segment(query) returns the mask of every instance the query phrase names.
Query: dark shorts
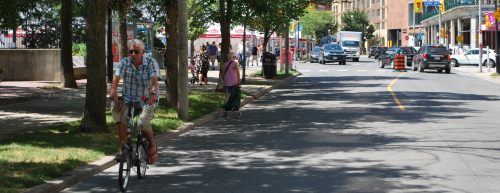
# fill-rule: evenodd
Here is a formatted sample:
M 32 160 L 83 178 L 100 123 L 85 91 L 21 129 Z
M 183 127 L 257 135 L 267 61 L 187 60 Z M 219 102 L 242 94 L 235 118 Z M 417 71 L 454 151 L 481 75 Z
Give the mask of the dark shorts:
M 217 55 L 217 61 L 220 62 L 221 58 L 221 56 L 219 55 Z
M 224 90 L 226 94 L 232 93 L 230 92 L 237 86 L 224 86 Z

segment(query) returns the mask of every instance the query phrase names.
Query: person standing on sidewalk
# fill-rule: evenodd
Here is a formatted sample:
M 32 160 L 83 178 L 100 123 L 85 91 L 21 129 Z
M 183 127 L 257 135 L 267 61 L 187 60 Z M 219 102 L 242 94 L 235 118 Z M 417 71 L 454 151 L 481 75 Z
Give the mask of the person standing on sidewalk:
M 154 113 L 155 109 L 158 105 L 159 95 L 158 77 L 160 76 L 160 69 L 155 59 L 145 56 L 143 56 L 145 52 L 145 45 L 140 39 L 134 39 L 128 42 L 129 52 L 129 57 L 123 58 L 120 63 L 112 81 L 111 89 L 109 97 L 112 101 L 111 106 L 113 119 L 116 123 L 117 132 L 119 137 L 120 146 L 125 145 L 127 137 L 127 128 L 126 123 L 130 120 L 127 115 L 128 111 L 124 101 L 118 101 L 117 88 L 121 78 L 123 78 L 122 91 L 122 96 L 134 99 L 139 100 L 144 96 L 148 96 L 148 102 L 149 106 L 143 108 L 138 117 L 137 125 L 137 129 L 141 131 L 149 143 L 148 151 L 149 151 L 148 163 L 151 164 L 156 162 L 157 158 L 157 149 L 153 139 L 153 131 L 150 122 L 154 117 Z M 121 150 L 119 155 L 114 158 L 116 159 L 121 159 Z
M 258 57 L 257 59 L 258 55 L 257 57 L 258 52 L 258 48 L 254 45 L 256 44 L 252 44 L 252 59 L 251 57 L 252 63 L 252 67 L 253 65 L 254 59 L 256 62 L 256 66 L 258 66 Z
M 217 57 L 218 49 L 214 40 L 212 43 L 212 45 L 210 45 L 208 50 L 209 50 L 210 57 L 210 61 L 212 64 L 212 70 L 215 70 L 215 61 Z
M 279 59 L 280 51 L 280 47 L 279 49 L 278 44 L 275 44 L 275 54 L 274 52 L 276 59 L 277 57 L 276 61 L 277 60 Z
M 245 49 L 245 54 L 246 66 L 249 67 L 249 63 L 251 58 L 250 59 L 251 50 L 250 52 L 249 42 L 246 42 Z
M 238 66 L 238 64 L 234 61 L 235 57 L 233 52 L 229 52 L 228 55 L 228 62 L 226 62 L 223 66 L 223 71 L 222 71 L 224 79 L 224 87 L 225 95 L 224 104 L 228 101 L 231 91 L 236 87 L 240 85 L 240 72 Z
M 201 56 L 202 68 L 201 66 L 200 72 L 202 76 L 200 80 L 200 85 L 202 85 L 203 80 L 205 81 L 205 85 L 208 85 L 208 78 L 207 74 L 209 70 L 210 66 L 209 61 L 209 54 L 207 50 L 205 50 Z
M 242 39 L 240 43 L 238 46 L 238 61 L 240 65 L 241 68 L 243 64 L 243 50 L 244 44 Z
M 263 45 L 261 44 L 257 46 L 258 48 L 258 54 L 259 60 L 257 61 L 262 62 L 261 59 L 262 55 Z

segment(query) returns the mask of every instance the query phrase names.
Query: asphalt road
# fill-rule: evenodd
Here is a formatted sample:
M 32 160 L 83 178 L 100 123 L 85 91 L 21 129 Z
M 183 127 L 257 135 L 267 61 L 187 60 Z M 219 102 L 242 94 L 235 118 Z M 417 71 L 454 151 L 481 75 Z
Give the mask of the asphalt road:
M 139 180 L 134 173 L 128 192 L 318 192 L 500 192 L 500 175 L 499 152 L 500 148 L 498 127 L 500 84 L 459 73 L 454 68 L 450 74 L 427 71 L 423 73 L 409 71 L 405 73 L 378 68 L 374 60 L 363 57 L 360 62 L 348 62 L 344 67 L 334 63 L 326 65 L 303 63 L 294 64 L 303 75 L 262 97 L 241 109 L 243 117 L 228 119 L 217 119 L 159 146 L 159 161 L 148 170 L 146 179 Z M 118 168 L 114 166 L 62 192 L 118 192 L 117 172 Z

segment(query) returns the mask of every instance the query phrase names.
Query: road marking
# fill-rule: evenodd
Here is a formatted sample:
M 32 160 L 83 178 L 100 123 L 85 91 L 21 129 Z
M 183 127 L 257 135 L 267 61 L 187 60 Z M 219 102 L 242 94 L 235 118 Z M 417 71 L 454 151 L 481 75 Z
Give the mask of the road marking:
M 366 70 L 356 70 L 359 71 L 368 71 Z
M 318 70 L 321 72 L 328 72 L 330 70 Z
M 396 96 L 393 92 L 391 88 L 391 86 L 397 81 L 395 80 L 399 80 L 397 79 L 406 73 L 404 72 L 401 74 L 389 84 L 388 89 L 393 97 L 397 104 L 399 105 L 400 109 L 404 111 L 405 109 L 404 107 L 400 102 Z
M 385 71 L 387 70 L 375 70 L 381 72 Z
M 311 70 L 300 70 L 303 72 L 309 72 Z
M 340 71 L 349 71 L 347 70 L 337 70 Z
M 370 65 L 366 65 L 369 66 L 374 66 L 372 65 L 368 64 Z

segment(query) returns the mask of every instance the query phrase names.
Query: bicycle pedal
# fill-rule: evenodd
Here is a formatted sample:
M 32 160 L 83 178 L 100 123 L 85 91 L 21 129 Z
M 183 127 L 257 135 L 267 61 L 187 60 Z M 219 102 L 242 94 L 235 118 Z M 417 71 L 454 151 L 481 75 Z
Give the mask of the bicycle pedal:
M 149 166 L 145 167 L 148 169 L 149 169 Z

